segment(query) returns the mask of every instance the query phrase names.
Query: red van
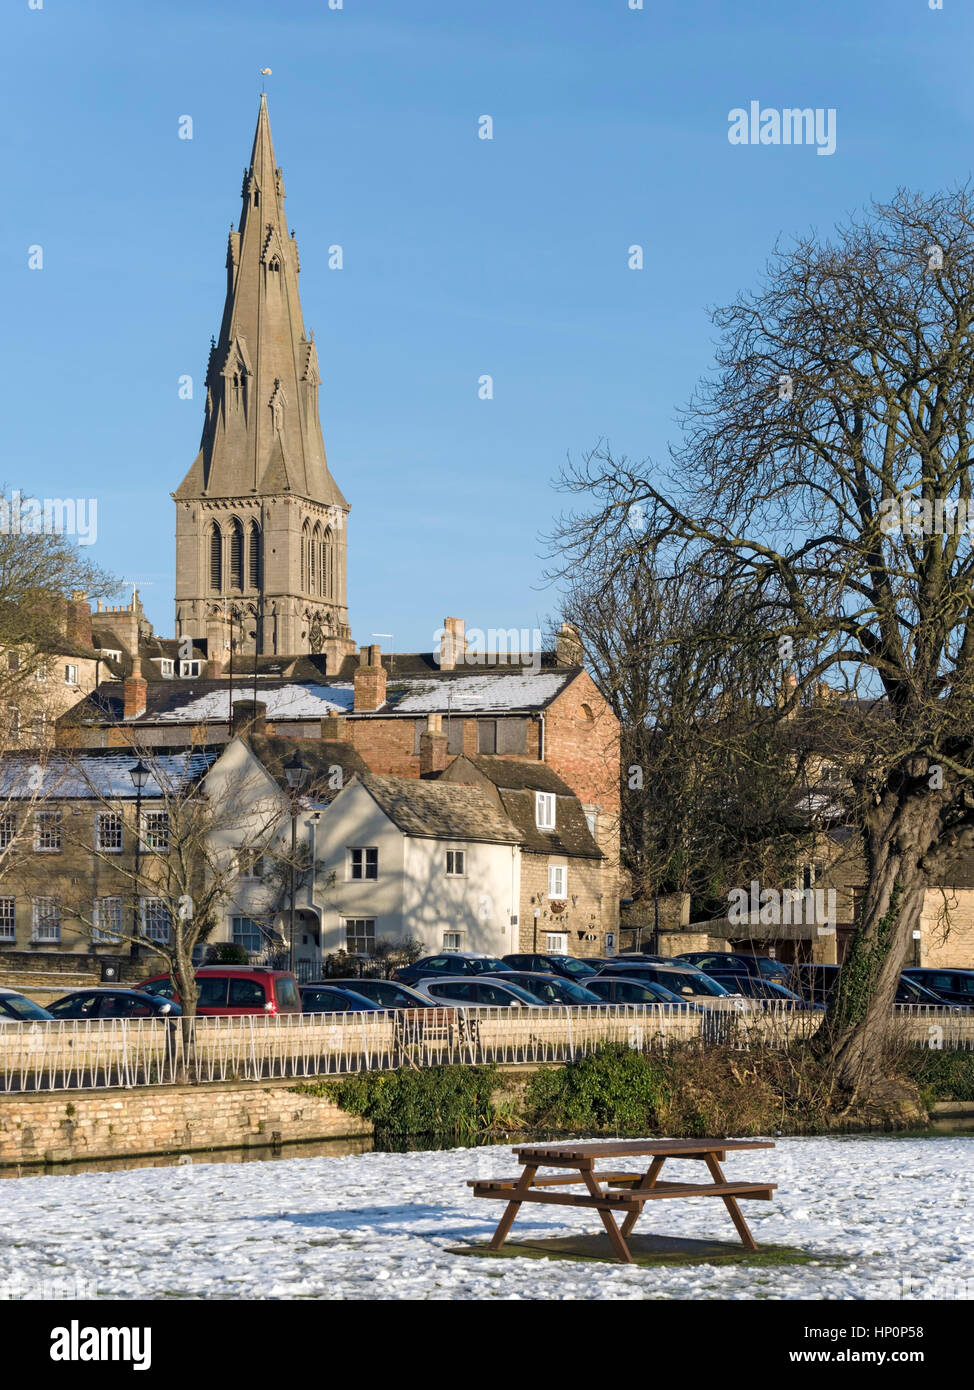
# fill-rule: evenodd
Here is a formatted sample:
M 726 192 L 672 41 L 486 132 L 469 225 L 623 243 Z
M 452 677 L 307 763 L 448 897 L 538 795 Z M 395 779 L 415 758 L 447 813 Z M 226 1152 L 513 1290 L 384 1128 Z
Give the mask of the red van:
M 239 1016 L 259 1014 L 300 1014 L 302 1010 L 299 988 L 292 972 L 257 966 L 233 966 L 215 965 L 199 967 L 195 976 L 199 989 L 197 1012 L 200 1016 Z M 168 975 L 156 975 L 142 982 L 138 988 L 148 993 L 162 995 L 179 1002 L 179 997 Z

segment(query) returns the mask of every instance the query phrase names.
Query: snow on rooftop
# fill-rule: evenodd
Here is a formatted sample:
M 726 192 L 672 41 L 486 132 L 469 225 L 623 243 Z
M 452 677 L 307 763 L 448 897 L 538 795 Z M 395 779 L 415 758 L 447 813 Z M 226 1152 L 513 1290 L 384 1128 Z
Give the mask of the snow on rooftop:
M 310 683 L 290 683 L 275 687 L 258 686 L 257 700 L 266 705 L 268 720 L 290 720 L 313 719 L 351 712 L 353 700 L 353 685 L 325 685 Z M 150 716 L 151 722 L 199 723 L 226 720 L 230 715 L 231 697 L 229 687 L 211 691 L 160 713 Z M 233 700 L 253 699 L 253 689 L 242 686 L 233 690 Z
M 543 705 L 557 694 L 568 678 L 565 672 L 533 671 L 529 669 L 508 674 L 482 673 L 454 677 L 448 681 L 439 680 L 405 679 L 394 682 L 398 686 L 405 686 L 408 692 L 394 703 L 396 713 L 410 713 L 484 711 L 528 708 Z
M 137 793 L 130 773 L 140 755 L 132 751 L 110 755 L 77 753 L 65 756 L 56 753 L 43 760 L 8 754 L 0 763 L 0 796 L 13 799 L 26 799 L 50 797 L 57 799 L 134 799 Z M 150 774 L 142 793 L 143 800 L 161 796 L 160 781 L 171 791 L 202 773 L 215 759 L 216 754 L 195 750 L 160 756 L 144 755 Z

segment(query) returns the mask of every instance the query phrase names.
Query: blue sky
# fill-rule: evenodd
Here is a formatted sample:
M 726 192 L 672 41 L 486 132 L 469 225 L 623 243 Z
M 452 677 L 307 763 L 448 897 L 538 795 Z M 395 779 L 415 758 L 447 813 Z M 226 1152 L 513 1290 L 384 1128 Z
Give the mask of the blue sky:
M 540 537 L 565 501 L 551 486 L 564 460 L 607 438 L 619 454 L 660 457 L 676 434 L 675 413 L 710 363 L 713 335 L 706 311 L 755 281 L 776 237 L 829 227 L 866 201 L 904 185 L 927 191 L 968 179 L 974 162 L 974 18 L 965 0 L 856 0 L 737 0 L 648 0 L 636 11 L 624 0 L 344 0 L 341 10 L 302 0 L 278 8 L 248 0 L 134 6 L 130 0 L 45 0 L 39 11 L 15 0 L 5 13 L 4 216 L 0 224 L 4 455 L 0 480 L 35 496 L 98 498 L 98 542 L 88 553 L 123 579 L 138 581 L 158 632 L 172 633 L 175 489 L 198 449 L 205 356 L 222 314 L 226 231 L 238 215 L 241 173 L 249 157 L 263 65 L 274 69 L 266 85 L 276 149 L 301 252 L 303 311 L 319 345 L 325 442 L 332 470 L 351 503 L 349 593 L 354 636 L 392 631 L 396 650 L 427 650 L 447 613 L 480 628 L 537 626 L 558 599 L 541 585 Z M 837 152 L 823 157 L 810 147 L 731 146 L 727 113 L 750 103 L 837 109 Z M 344 270 L 328 270 L 328 245 L 344 247 Z M 196 379 L 196 400 L 178 399 L 182 373 Z M 478 116 L 493 117 L 494 140 L 477 139 Z M 628 269 L 629 245 L 643 245 L 644 270 Z M 494 400 L 477 398 L 481 374 L 494 377 Z M 27 269 L 31 245 L 43 246 L 43 271 Z M 193 116 L 194 139 L 177 138 L 180 116 Z

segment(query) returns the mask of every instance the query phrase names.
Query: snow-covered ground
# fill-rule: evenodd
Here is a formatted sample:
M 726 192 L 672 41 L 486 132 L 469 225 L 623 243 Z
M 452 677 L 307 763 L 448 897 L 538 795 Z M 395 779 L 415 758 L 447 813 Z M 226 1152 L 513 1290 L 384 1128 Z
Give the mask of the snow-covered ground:
M 974 1296 L 974 1226 L 969 1215 L 974 1136 L 939 1139 L 782 1138 L 776 1149 L 728 1154 L 724 1172 L 735 1178 L 778 1182 L 775 1202 L 747 1202 L 745 1211 L 759 1242 L 795 1245 L 823 1257 L 823 1263 L 759 1268 L 707 1266 L 653 1269 L 535 1259 L 490 1260 L 452 1255 L 447 1247 L 487 1238 L 503 1209 L 500 1203 L 472 1198 L 465 1180 L 518 1171 L 506 1147 L 395 1154 L 374 1153 L 228 1165 L 197 1162 L 183 1166 L 4 1180 L 0 1186 L 0 1297 L 420 1299 L 775 1298 L 798 1299 L 961 1298 Z M 647 1210 L 637 1231 L 734 1239 L 733 1228 L 720 1202 L 713 1199 L 661 1203 Z M 599 1230 L 596 1213 L 523 1206 L 513 1237 Z M 692 1176 L 688 1165 L 669 1162 L 666 1177 Z M 838 1255 L 850 1261 L 840 1267 L 827 1262 Z

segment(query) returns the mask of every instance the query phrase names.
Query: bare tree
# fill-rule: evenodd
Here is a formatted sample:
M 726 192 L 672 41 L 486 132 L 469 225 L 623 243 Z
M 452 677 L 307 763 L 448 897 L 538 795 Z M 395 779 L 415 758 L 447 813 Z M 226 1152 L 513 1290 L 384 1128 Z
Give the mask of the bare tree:
M 813 822 L 800 808 L 807 795 L 805 756 L 793 740 L 785 758 L 777 713 L 780 673 L 766 626 L 747 612 L 747 594 L 696 576 L 660 574 L 636 545 L 642 521 L 636 508 L 622 555 L 617 554 L 618 536 L 585 539 L 585 554 L 577 556 L 575 534 L 562 538 L 558 555 L 570 562 L 563 612 L 581 636 L 590 670 L 621 725 L 621 858 L 637 900 L 684 892 L 712 913 L 730 888 L 758 877 L 770 882 L 792 882 L 802 853 L 814 834 Z
M 830 714 L 846 726 L 838 738 L 850 787 L 850 815 L 861 833 L 867 876 L 862 912 L 827 1023 L 836 1081 L 852 1092 L 880 1074 L 884 1036 L 898 976 L 928 888 L 974 840 L 972 713 L 974 706 L 974 562 L 970 541 L 972 397 L 974 393 L 974 204 L 967 188 L 926 198 L 905 192 L 845 226 L 827 243 L 808 238 L 775 252 L 763 285 L 714 314 L 721 334 L 715 376 L 700 387 L 685 415 L 685 436 L 668 471 L 615 459 L 600 448 L 568 476 L 568 485 L 600 499 L 597 514 L 569 520 L 587 538 L 618 537 L 620 556 L 635 550 L 681 577 L 719 578 L 746 594 L 749 612 L 761 612 L 797 679 L 782 714 L 790 714 L 825 677 L 847 697 Z M 636 544 L 625 530 L 632 505 L 642 506 L 646 525 Z

